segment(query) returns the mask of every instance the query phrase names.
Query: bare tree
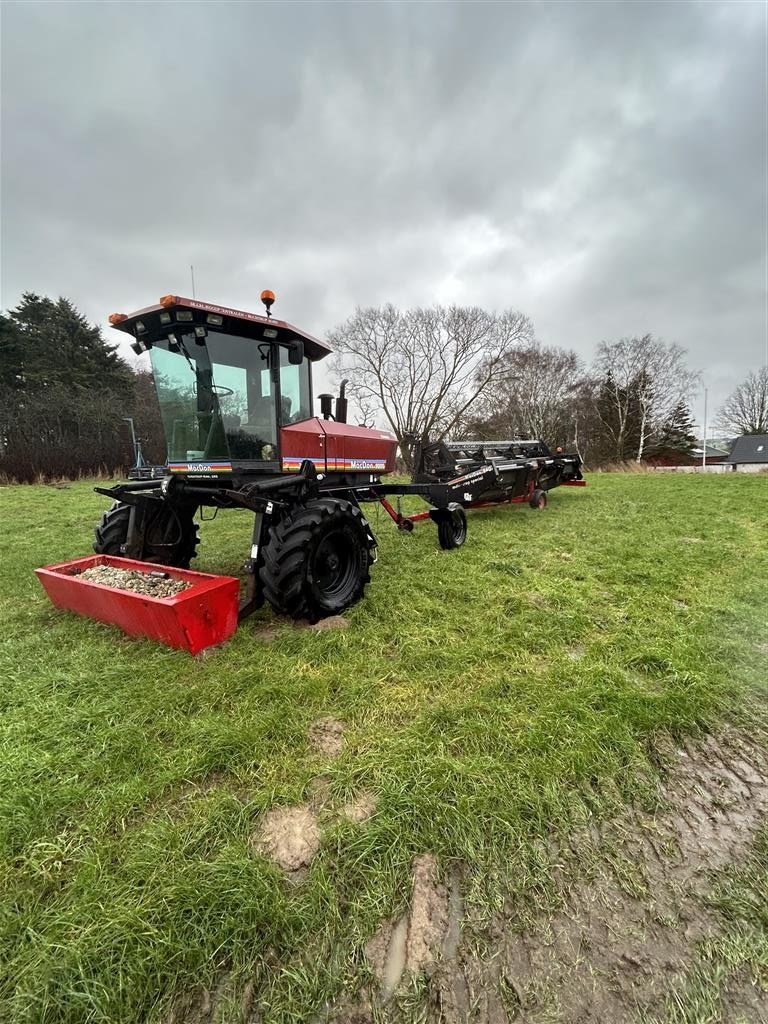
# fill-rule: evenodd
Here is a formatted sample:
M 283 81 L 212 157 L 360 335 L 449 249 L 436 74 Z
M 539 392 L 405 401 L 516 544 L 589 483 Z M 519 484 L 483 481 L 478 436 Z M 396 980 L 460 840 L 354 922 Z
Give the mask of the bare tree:
M 732 392 L 719 411 L 717 421 L 718 426 L 724 430 L 740 434 L 759 434 L 768 433 L 768 364 L 756 372 L 750 372 L 746 379 Z
M 530 343 L 533 329 L 528 317 L 512 309 L 496 315 L 475 307 L 439 306 L 401 311 L 389 304 L 382 307 L 358 309 L 353 316 L 330 333 L 329 339 L 336 352 L 333 365 L 336 376 L 350 379 L 349 393 L 359 404 L 374 401 L 398 439 L 404 457 L 410 466 L 413 435 L 423 441 L 445 437 L 484 391 L 509 375 L 507 358 L 517 345 Z
M 574 439 L 574 394 L 582 379 L 583 367 L 575 352 L 560 348 L 543 346 L 536 340 L 506 355 L 505 362 L 508 372 L 506 378 L 498 380 L 488 388 L 480 403 L 480 410 L 467 425 L 467 430 L 501 438 L 524 437 L 542 438 L 553 444 L 563 444 Z
M 696 387 L 699 375 L 688 370 L 685 361 L 685 350 L 675 344 L 667 344 L 649 334 L 639 338 L 625 338 L 613 343 L 601 342 L 598 348 L 593 370 L 601 381 L 600 398 L 597 410 L 606 432 L 612 441 L 616 457 L 624 459 L 631 433 L 634 459 L 640 462 L 648 444 L 679 402 L 686 400 Z
M 375 427 L 379 411 L 377 403 L 370 395 L 366 395 L 356 392 L 353 397 L 354 405 L 357 411 L 357 421 L 358 425 L 370 428 Z

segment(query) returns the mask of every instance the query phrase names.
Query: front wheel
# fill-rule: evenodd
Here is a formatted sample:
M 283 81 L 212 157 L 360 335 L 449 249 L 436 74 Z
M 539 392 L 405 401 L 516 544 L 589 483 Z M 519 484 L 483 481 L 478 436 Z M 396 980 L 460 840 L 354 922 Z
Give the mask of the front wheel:
M 279 521 L 272 529 L 267 543 L 263 550 L 263 564 L 259 571 L 264 594 L 275 612 L 297 619 L 304 618 L 311 622 L 340 613 L 360 600 L 370 579 L 369 569 L 375 557 L 375 541 L 360 509 L 349 501 L 332 498 L 319 498 L 299 506 Z
M 430 510 L 430 517 L 436 522 L 438 531 L 438 539 L 440 546 L 443 550 L 451 550 L 464 544 L 467 536 L 467 521 L 464 509 L 459 503 L 452 503 L 446 508 L 436 508 Z
M 144 540 L 140 560 L 156 564 L 161 564 L 188 569 L 191 559 L 195 557 L 198 541 L 198 527 L 190 510 L 182 511 L 162 502 L 145 509 Z M 131 506 L 120 502 L 115 502 L 110 509 L 103 513 L 101 520 L 95 530 L 93 549 L 96 553 L 120 556 L 126 555 Z
M 546 491 L 539 489 L 535 489 L 530 497 L 529 504 L 532 509 L 541 511 L 546 508 L 548 500 Z

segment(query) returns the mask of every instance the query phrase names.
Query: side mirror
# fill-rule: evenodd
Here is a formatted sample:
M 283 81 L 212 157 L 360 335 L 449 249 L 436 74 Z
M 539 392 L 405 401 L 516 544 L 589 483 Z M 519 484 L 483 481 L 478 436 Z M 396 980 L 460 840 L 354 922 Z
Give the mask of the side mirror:
M 304 346 L 303 341 L 296 339 L 290 342 L 288 346 L 288 359 L 290 365 L 302 365 L 304 358 Z

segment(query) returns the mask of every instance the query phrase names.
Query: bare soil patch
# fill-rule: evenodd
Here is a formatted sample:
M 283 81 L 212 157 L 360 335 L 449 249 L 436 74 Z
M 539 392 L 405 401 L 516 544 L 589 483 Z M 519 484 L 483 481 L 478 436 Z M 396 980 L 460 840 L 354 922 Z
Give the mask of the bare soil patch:
M 380 996 L 385 1002 L 396 989 L 405 972 L 415 973 L 438 960 L 451 928 L 450 910 L 451 904 L 449 890 L 440 880 L 437 860 L 433 854 L 427 853 L 414 858 L 412 870 L 412 892 L 409 912 L 397 921 L 385 921 L 365 948 L 365 955 L 380 984 Z
M 406 946 L 406 966 L 408 970 L 415 971 L 436 959 L 442 947 L 443 940 L 448 928 L 448 890 L 439 880 L 437 860 L 431 853 L 416 858 L 413 865 L 413 888 Z
M 345 727 L 343 723 L 331 717 L 327 717 L 318 720 L 310 726 L 308 736 L 310 748 L 316 753 L 329 757 L 336 757 L 340 755 L 343 748 Z
M 758 1024 L 764 1024 L 768 1017 L 768 997 L 765 992 L 759 991 L 749 976 L 749 972 L 743 969 L 734 974 L 726 983 L 723 1001 L 723 1018 L 724 1024 L 750 1024 L 754 1022 Z
M 275 807 L 264 815 L 259 829 L 252 841 L 254 848 L 270 857 L 286 872 L 295 872 L 309 865 L 319 849 L 321 835 L 316 815 L 308 804 L 291 807 Z
M 201 987 L 177 999 L 165 1018 L 164 1024 L 214 1024 L 218 1016 L 220 1007 L 230 994 L 230 975 L 224 971 L 216 980 L 211 988 Z
M 282 634 L 282 625 L 277 623 L 268 623 L 253 630 L 253 638 L 265 644 L 272 644 Z
M 377 796 L 369 792 L 363 792 L 347 803 L 341 808 L 341 815 L 345 818 L 356 823 L 361 823 L 369 819 L 375 812 L 378 802 Z
M 176 999 L 170 1010 L 164 1019 L 163 1024 L 261 1024 L 262 1016 L 255 1002 L 255 988 L 252 981 L 248 981 L 242 989 L 236 987 L 232 976 L 226 969 L 218 977 L 211 988 L 200 987 Z
M 315 632 L 323 632 L 338 629 L 347 629 L 350 625 L 349 620 L 340 615 L 335 615 L 321 619 L 315 623 L 296 623 L 296 628 L 305 629 Z

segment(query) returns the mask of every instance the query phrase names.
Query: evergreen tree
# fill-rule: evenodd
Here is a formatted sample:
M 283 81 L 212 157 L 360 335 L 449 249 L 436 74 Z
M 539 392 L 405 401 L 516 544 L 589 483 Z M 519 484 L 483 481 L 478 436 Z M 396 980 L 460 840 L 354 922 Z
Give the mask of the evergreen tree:
M 695 427 L 690 409 L 685 401 L 680 401 L 659 428 L 656 439 L 648 454 L 657 455 L 667 452 L 690 455 L 698 443 L 695 433 Z
M 90 325 L 67 298 L 53 299 L 26 292 L 17 308 L 0 319 L 0 473 L 19 480 L 33 480 L 40 474 L 51 476 L 71 476 L 108 466 L 111 470 L 123 464 L 121 433 L 123 417 L 131 414 L 134 403 L 135 376 L 130 368 L 102 338 L 100 328 Z
M 8 317 L 0 315 L 0 387 L 5 401 L 22 388 L 23 343 L 18 329 L 15 323 Z
M 29 395 L 44 388 L 88 389 L 93 393 L 113 393 L 117 396 L 129 396 L 133 386 L 133 373 L 117 354 L 115 348 L 105 342 L 98 327 L 89 324 L 68 299 L 60 298 L 56 301 L 27 291 L 18 307 L 3 319 L 0 377 L 4 383 L 15 377 L 15 390 Z

